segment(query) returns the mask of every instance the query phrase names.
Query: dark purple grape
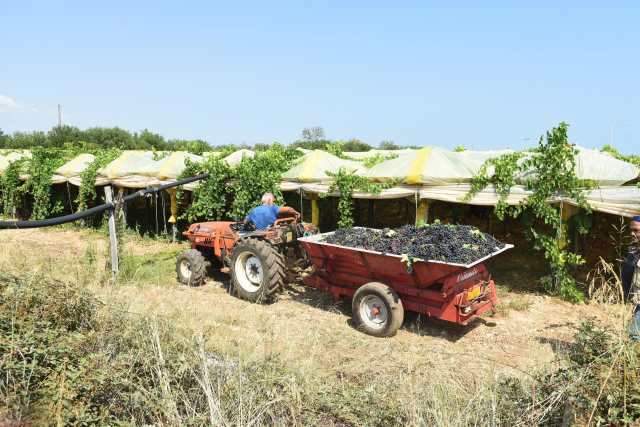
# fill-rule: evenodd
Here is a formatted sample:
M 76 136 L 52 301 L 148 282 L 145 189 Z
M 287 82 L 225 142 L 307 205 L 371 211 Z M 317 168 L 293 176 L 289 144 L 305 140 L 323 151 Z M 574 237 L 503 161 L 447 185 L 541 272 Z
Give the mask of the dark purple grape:
M 412 225 L 408 225 L 395 229 L 386 229 L 380 230 L 356 228 L 336 230 L 333 235 L 323 238 L 325 242 L 338 245 L 400 255 L 406 254 L 410 257 L 428 260 L 437 260 L 456 263 L 467 264 L 486 256 L 505 246 L 502 242 L 472 226 L 462 225 L 433 224 L 425 227 L 416 227 Z

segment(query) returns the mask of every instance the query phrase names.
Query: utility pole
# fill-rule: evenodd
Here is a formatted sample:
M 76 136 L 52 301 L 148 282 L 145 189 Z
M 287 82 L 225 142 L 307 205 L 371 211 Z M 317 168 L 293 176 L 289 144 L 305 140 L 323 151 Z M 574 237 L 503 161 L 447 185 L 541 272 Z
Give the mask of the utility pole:
M 58 127 L 61 127 L 62 125 L 62 109 L 61 104 L 58 104 Z

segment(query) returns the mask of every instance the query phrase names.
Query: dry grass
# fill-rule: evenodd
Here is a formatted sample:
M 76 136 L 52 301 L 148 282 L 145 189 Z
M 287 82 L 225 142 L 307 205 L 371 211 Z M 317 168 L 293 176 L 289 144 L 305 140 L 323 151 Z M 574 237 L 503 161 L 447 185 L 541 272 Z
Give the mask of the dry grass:
M 601 257 L 593 269 L 587 274 L 588 294 L 591 300 L 603 303 L 613 304 L 622 302 L 624 298 L 623 293 L 622 283 L 617 271 L 613 264 L 606 261 Z
M 358 332 L 349 326 L 348 304 L 334 303 L 326 295 L 293 283 L 277 303 L 265 306 L 246 303 L 228 294 L 223 282 L 211 281 L 201 288 L 189 288 L 178 285 L 173 274 L 174 256 L 181 247 L 158 241 L 147 242 L 127 236 L 123 245 L 124 268 L 119 285 L 109 285 L 110 274 L 106 269 L 106 244 L 103 236 L 85 231 L 0 231 L 0 271 L 54 278 L 88 287 L 106 306 L 138 316 L 158 318 L 187 332 L 194 344 L 189 351 L 196 362 L 193 375 L 205 400 L 207 422 L 217 425 L 249 425 L 269 412 L 268 407 L 284 405 L 277 397 L 250 407 L 259 388 L 237 388 L 238 395 L 226 396 L 219 369 L 212 374 L 210 364 L 204 363 L 208 350 L 224 356 L 218 363 L 248 366 L 276 361 L 284 367 L 278 375 L 290 376 L 286 391 L 287 424 L 321 423 L 325 424 L 497 425 L 501 418 L 498 389 L 499 378 L 512 375 L 527 382 L 534 371 L 554 368 L 557 354 L 564 351 L 582 318 L 594 315 L 606 323 L 613 322 L 610 307 L 571 305 L 554 298 L 506 293 L 506 309 L 484 324 L 464 329 L 423 319 L 410 319 L 395 338 L 376 339 Z M 175 400 L 187 398 L 171 388 L 171 372 L 163 371 L 162 329 L 152 325 L 144 332 L 150 340 L 156 366 L 152 371 L 166 412 L 160 424 L 176 425 L 185 422 Z

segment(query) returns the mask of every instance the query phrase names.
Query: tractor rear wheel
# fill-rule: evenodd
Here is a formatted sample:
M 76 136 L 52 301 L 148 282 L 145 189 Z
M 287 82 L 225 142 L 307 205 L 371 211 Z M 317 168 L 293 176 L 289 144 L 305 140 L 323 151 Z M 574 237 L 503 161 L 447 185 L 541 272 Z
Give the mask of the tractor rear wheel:
M 271 300 L 284 284 L 285 270 L 285 261 L 283 255 L 275 248 L 265 241 L 253 238 L 249 238 L 236 242 L 231 257 L 231 273 L 232 283 L 240 298 L 253 302 L 265 302 Z
M 356 328 L 370 335 L 378 337 L 389 337 L 395 335 L 397 331 L 402 325 L 404 318 L 404 309 L 401 301 L 396 292 L 388 286 L 382 283 L 376 282 L 372 282 L 359 287 L 355 293 L 352 302 L 352 314 L 354 323 Z
M 206 273 L 209 263 L 198 249 L 189 249 L 178 255 L 176 262 L 176 266 L 177 280 L 181 283 L 190 286 L 199 286 L 203 284 L 206 278 Z

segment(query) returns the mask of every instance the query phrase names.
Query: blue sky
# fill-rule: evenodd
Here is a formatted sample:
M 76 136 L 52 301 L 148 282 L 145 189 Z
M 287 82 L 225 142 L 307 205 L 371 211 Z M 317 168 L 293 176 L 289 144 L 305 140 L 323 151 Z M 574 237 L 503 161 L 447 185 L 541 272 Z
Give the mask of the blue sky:
M 598 147 L 612 140 L 624 152 L 640 152 L 640 5 L 636 2 L 398 2 L 352 1 L 330 2 L 178 2 L 174 1 L 42 2 L 0 0 L 0 128 L 6 132 L 49 129 L 56 121 L 56 104 L 62 103 L 65 123 L 82 127 L 117 126 L 134 131 L 147 128 L 168 137 L 201 138 L 214 143 L 290 142 L 298 137 L 303 127 L 322 126 L 330 139 L 358 138 L 374 145 L 387 139 L 406 145 L 465 146 L 476 149 L 533 146 L 541 133 L 563 120 L 569 123 L 571 140 L 587 147 Z

